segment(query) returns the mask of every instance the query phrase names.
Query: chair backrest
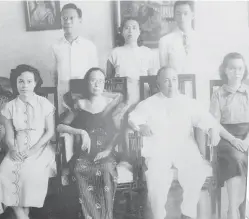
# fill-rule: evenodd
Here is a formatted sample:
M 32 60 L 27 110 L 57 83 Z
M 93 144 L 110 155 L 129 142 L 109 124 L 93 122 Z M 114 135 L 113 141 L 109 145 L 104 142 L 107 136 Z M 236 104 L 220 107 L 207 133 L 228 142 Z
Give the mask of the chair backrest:
M 58 106 L 58 99 L 57 88 L 55 87 L 42 87 L 38 90 L 37 94 L 46 98 L 55 106 L 55 127 L 57 126 L 59 121 Z M 56 132 L 55 139 L 52 140 L 52 143 L 56 143 L 58 139 L 58 134 L 56 131 L 55 134 Z
M 127 77 L 114 77 L 116 78 L 111 78 L 106 80 L 105 87 L 105 88 L 108 92 L 121 93 L 123 96 L 125 101 L 127 98 Z
M 194 98 L 196 98 L 196 82 L 195 75 L 193 74 L 179 74 L 178 77 L 179 88 L 180 92 L 184 94 L 189 95 Z M 140 100 L 144 100 L 146 98 L 145 95 L 145 88 L 146 84 L 149 85 L 150 90 L 149 92 L 149 96 L 153 95 L 154 94 L 159 91 L 158 90 L 156 80 L 156 76 L 154 75 L 152 76 L 141 76 L 140 79 Z
M 137 133 L 139 132 L 135 132 L 133 133 L 129 133 L 129 149 L 128 154 L 133 166 L 133 180 L 137 185 L 135 186 L 139 187 L 139 186 L 143 181 L 143 167 L 144 167 L 143 163 L 143 159 L 141 155 L 141 150 L 143 146 L 143 140 L 142 136 Z

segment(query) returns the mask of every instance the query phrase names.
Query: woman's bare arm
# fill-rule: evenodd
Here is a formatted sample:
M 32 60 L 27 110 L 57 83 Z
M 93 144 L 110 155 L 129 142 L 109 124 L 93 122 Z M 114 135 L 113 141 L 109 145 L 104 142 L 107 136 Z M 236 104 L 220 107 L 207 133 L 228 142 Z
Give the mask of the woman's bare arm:
M 15 150 L 15 136 L 14 129 L 12 121 L 12 119 L 8 119 L 2 116 L 3 124 L 4 122 L 5 134 L 5 142 L 10 150 Z
M 76 115 L 76 112 L 74 111 L 67 111 L 65 116 L 62 120 L 61 122 L 57 127 L 57 131 L 60 133 L 66 133 L 75 135 L 79 134 L 80 136 L 82 133 L 82 129 L 79 129 L 71 127 L 70 125 L 74 119 Z

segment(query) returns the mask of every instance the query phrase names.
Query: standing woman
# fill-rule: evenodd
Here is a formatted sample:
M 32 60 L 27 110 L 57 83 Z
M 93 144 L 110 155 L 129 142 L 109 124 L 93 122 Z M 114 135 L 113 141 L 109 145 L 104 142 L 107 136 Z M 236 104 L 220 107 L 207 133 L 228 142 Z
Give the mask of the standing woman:
M 141 34 L 140 25 L 137 19 L 132 17 L 128 17 L 122 22 L 121 26 L 121 30 L 122 34 L 120 43 L 122 46 L 114 48 L 107 62 L 107 78 L 120 77 L 127 77 L 127 99 L 124 107 L 120 107 L 120 111 L 116 111 L 118 112 L 116 117 L 118 121 L 123 121 L 122 126 L 126 145 L 128 145 L 128 133 L 130 128 L 128 125 L 128 113 L 134 109 L 136 105 L 140 100 L 140 95 L 139 82 L 140 76 L 144 76 L 153 75 L 156 73 L 154 66 L 155 65 L 152 52 L 149 48 L 141 45 L 140 32 Z M 146 95 L 148 95 L 149 87 L 146 90 Z
M 107 62 L 107 78 L 120 77 L 128 77 L 128 104 L 132 105 L 138 102 L 140 98 L 139 87 L 139 82 L 140 76 L 144 76 L 151 75 L 155 74 L 153 56 L 152 51 L 147 47 L 141 45 L 140 32 L 140 25 L 137 19 L 132 17 L 125 19 L 121 25 L 122 37 L 121 41 L 122 46 L 114 48 Z
M 243 83 L 248 74 L 247 68 L 243 56 L 238 53 L 229 53 L 224 58 L 223 62 L 220 67 L 220 78 L 224 81 L 224 85 L 214 92 L 211 102 L 210 110 L 213 115 L 221 124 L 224 128 L 224 134 L 218 146 L 218 179 L 220 186 L 226 185 L 229 200 L 228 213 L 228 219 L 239 219 L 240 217 L 239 208 L 245 198 L 246 180 L 248 160 L 247 153 L 249 142 L 249 87 Z
M 41 86 L 42 82 L 39 71 L 31 66 L 23 64 L 12 70 L 10 77 L 11 84 L 15 98 L 6 104 L 1 113 L 4 118 L 5 136 L 5 141 L 8 147 L 8 152 L 0 166 L 0 202 L 7 206 L 12 207 L 16 215 L 17 219 L 29 219 L 29 208 L 32 207 L 42 208 L 47 192 L 48 182 L 54 162 L 54 153 L 48 141 L 54 136 L 54 107 L 47 99 L 36 94 L 37 89 Z

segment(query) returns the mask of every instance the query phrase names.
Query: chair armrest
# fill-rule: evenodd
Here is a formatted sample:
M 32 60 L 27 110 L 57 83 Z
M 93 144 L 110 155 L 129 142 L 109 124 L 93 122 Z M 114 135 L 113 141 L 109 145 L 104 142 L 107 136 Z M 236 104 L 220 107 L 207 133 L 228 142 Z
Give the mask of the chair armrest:
M 144 159 L 141 155 L 141 150 L 143 146 L 142 136 L 137 132 L 136 131 L 132 133 L 129 133 L 129 149 L 128 153 L 130 158 L 131 158 L 133 169 L 133 176 L 134 182 L 139 182 L 143 180 L 143 173 L 145 169 L 144 167 L 145 165 Z
M 59 137 L 59 139 L 56 146 L 56 156 L 55 158 L 57 170 L 57 176 L 60 177 L 62 176 L 62 171 L 64 166 L 65 168 L 66 162 L 65 145 L 65 141 L 64 137 Z

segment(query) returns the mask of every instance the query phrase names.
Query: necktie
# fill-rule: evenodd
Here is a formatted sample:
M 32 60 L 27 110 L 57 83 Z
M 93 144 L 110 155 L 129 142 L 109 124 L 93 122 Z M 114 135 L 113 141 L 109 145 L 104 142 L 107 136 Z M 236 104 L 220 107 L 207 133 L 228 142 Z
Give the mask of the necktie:
M 183 34 L 183 45 L 187 56 L 187 53 L 188 55 L 190 45 L 189 44 L 189 40 L 188 36 L 184 33 Z

